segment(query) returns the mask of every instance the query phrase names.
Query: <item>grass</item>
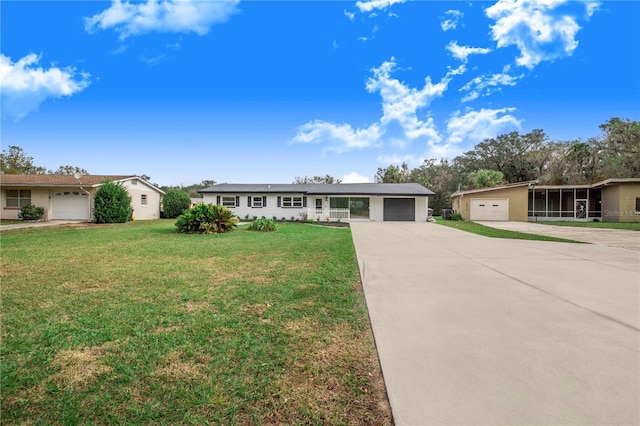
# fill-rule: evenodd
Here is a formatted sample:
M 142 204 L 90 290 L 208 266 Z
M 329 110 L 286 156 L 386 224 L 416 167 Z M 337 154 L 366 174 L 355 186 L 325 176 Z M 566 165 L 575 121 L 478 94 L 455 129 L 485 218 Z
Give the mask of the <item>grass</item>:
M 0 220 L 0 226 L 6 225 L 10 225 L 23 223 L 23 221 L 19 220 Z
M 527 240 L 547 241 L 558 242 L 582 243 L 573 240 L 555 237 L 532 234 L 494 228 L 473 222 L 467 221 L 438 220 L 437 223 L 441 225 L 484 236 L 494 238 L 518 239 Z
M 2 233 L 1 277 L 2 281 L 1 411 L 3 424 L 250 424 L 392 424 L 361 287 L 350 230 L 282 223 L 274 234 L 242 230 L 220 235 L 186 235 L 173 233 L 173 220 L 135 221 L 121 225 L 90 225 L 6 231 Z
M 537 223 L 548 225 L 561 226 L 594 228 L 613 229 L 631 230 L 636 231 L 640 231 L 640 223 L 605 222 L 583 222 L 561 221 L 538 221 Z

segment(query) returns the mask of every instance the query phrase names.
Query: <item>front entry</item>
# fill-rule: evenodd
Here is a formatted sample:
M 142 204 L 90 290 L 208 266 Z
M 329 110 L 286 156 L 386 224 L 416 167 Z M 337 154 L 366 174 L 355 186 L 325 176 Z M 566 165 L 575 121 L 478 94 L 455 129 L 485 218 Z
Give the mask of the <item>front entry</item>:
M 383 221 L 415 221 L 415 198 L 384 198 L 383 205 Z

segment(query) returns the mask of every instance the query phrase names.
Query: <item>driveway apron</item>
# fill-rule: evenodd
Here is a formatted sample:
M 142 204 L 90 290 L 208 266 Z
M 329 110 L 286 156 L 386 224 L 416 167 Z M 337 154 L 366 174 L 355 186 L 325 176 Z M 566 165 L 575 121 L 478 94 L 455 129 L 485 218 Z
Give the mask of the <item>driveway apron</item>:
M 488 238 L 430 223 L 395 223 L 355 222 L 351 227 L 371 321 L 395 422 L 399 425 L 553 425 L 640 424 L 640 367 L 639 346 L 640 257 L 637 251 L 607 246 Z

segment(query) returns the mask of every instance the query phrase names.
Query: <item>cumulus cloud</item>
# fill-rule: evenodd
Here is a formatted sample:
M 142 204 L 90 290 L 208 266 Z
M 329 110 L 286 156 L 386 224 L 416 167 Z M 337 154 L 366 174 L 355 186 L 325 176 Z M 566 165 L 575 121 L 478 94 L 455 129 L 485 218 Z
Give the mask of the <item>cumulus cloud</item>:
M 100 30 L 112 29 L 120 34 L 121 40 L 130 36 L 156 32 L 195 33 L 199 35 L 204 35 L 208 33 L 212 25 L 225 22 L 237 11 L 236 6 L 240 0 L 195 1 L 191 0 L 148 0 L 143 3 L 130 3 L 129 1 L 113 0 L 111 6 L 98 14 L 85 18 L 85 30 L 90 33 Z
M 63 68 L 52 66 L 47 69 L 38 66 L 41 57 L 35 54 L 30 54 L 13 63 L 10 57 L 0 54 L 0 98 L 1 102 L 2 118 L 12 118 L 19 119 L 36 110 L 43 101 L 51 98 L 55 99 L 73 95 L 85 89 L 90 83 L 90 73 L 77 73 L 75 68 L 67 66 Z
M 350 124 L 337 124 L 320 120 L 314 120 L 299 127 L 295 136 L 292 141 L 294 143 L 326 143 L 328 151 L 340 153 L 356 149 L 362 149 L 378 145 L 382 132 L 378 124 L 374 123 L 367 127 L 355 129 Z
M 457 10 L 448 10 L 444 13 L 448 18 L 441 22 L 441 27 L 443 31 L 447 31 L 456 29 L 460 19 L 463 17 L 463 13 Z
M 366 89 L 371 93 L 379 92 L 382 98 L 383 115 L 379 122 L 384 126 L 394 122 L 398 123 L 402 128 L 406 136 L 412 139 L 420 137 L 426 137 L 432 140 L 439 140 L 440 136 L 436 130 L 432 118 L 428 117 L 424 120 L 419 119 L 417 115 L 418 110 L 425 108 L 435 99 L 442 96 L 447 89 L 450 77 L 446 76 L 440 82 L 433 84 L 429 76 L 425 78 L 425 83 L 422 89 L 411 88 L 391 76 L 396 67 L 395 58 L 383 63 L 380 67 L 372 69 L 373 76 L 369 78 L 366 84 Z
M 565 0 L 500 0 L 496 3 L 485 9 L 485 15 L 496 22 L 491 27 L 492 37 L 499 48 L 515 45 L 520 50 L 520 56 L 515 59 L 517 64 L 531 69 L 541 62 L 548 61 L 571 55 L 578 46 L 578 42 L 575 37 L 580 28 L 574 16 L 558 10 L 559 6 L 569 2 Z M 597 9 L 600 4 L 592 2 L 581 2 L 585 5 L 587 17 L 592 15 Z
M 487 54 L 491 52 L 490 48 L 471 47 L 467 46 L 461 46 L 457 44 L 457 41 L 451 41 L 445 48 L 451 53 L 453 57 L 466 63 L 468 59 L 468 56 L 473 55 L 471 54 L 482 55 Z
M 342 184 L 343 183 L 369 183 L 372 181 L 367 177 L 362 175 L 356 172 L 353 172 L 343 175 L 339 178 Z
M 344 14 L 349 20 L 353 22 L 355 17 L 355 13 L 349 12 L 346 10 L 344 10 Z
M 453 114 L 447 122 L 447 131 L 448 133 L 447 144 L 456 144 L 464 141 L 476 143 L 488 138 L 493 137 L 509 128 L 520 128 L 521 121 L 511 114 L 516 108 L 503 108 L 501 109 L 482 109 L 478 111 L 471 110 L 464 113 L 458 111 Z
M 463 91 L 470 91 L 462 100 L 462 102 L 467 102 L 478 98 L 483 95 L 488 96 L 496 90 L 499 90 L 501 86 L 515 86 L 520 79 L 524 77 L 524 75 L 514 76 L 504 73 L 498 73 L 496 74 L 479 76 L 466 83 L 463 87 L 458 90 Z
M 364 13 L 371 12 L 376 9 L 383 10 L 397 3 L 403 3 L 407 0 L 370 0 L 368 1 L 357 1 L 356 6 L 360 11 Z

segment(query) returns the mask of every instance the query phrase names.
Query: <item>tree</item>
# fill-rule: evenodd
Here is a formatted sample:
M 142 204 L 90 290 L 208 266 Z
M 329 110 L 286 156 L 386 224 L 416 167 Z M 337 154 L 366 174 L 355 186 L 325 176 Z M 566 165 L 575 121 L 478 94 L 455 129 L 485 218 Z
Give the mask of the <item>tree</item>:
M 316 176 L 310 177 L 306 176 L 302 177 L 295 177 L 293 184 L 338 184 L 342 182 L 338 179 L 337 179 L 332 176 L 328 174 L 324 176 Z
M 163 186 L 159 188 L 166 192 L 171 189 L 178 189 L 188 194 L 189 198 L 201 198 L 202 196 L 198 192 L 199 190 L 207 188 L 212 186 L 216 184 L 216 180 L 204 180 L 198 184 L 194 184 L 187 186 Z
M 472 173 L 468 176 L 468 180 L 471 188 L 476 189 L 484 188 L 488 188 L 499 185 L 503 183 L 503 173 L 499 171 L 483 169 L 481 169 Z
M 47 171 L 44 167 L 35 166 L 33 163 L 33 158 L 25 154 L 22 148 L 15 146 L 9 146 L 8 150 L 3 150 L 0 156 L 0 171 L 5 174 L 42 174 Z
M 441 214 L 442 209 L 451 207 L 451 194 L 457 190 L 458 185 L 462 182 L 462 178 L 457 168 L 446 159 L 442 158 L 438 163 L 435 159 L 428 159 L 424 161 L 422 165 L 411 170 L 409 181 L 419 183 L 435 193 L 435 197 L 430 197 L 429 202 L 429 207 L 434 209 L 434 214 L 438 215 Z
M 77 173 L 84 175 L 85 175 L 89 174 L 87 170 L 86 169 L 75 166 L 66 165 L 64 166 L 59 166 L 59 168 L 55 171 L 48 171 L 48 174 L 71 175 L 73 175 Z
M 391 165 L 385 168 L 378 168 L 375 177 L 375 182 L 380 183 L 404 183 L 409 182 L 410 175 L 410 171 L 406 162 L 403 162 L 400 167 L 393 165 Z
M 187 193 L 179 189 L 169 189 L 166 193 L 163 198 L 163 209 L 164 217 L 171 218 L 176 218 L 182 214 L 184 210 L 188 209 L 190 205 L 190 198 Z
M 627 119 L 623 120 L 615 117 L 599 126 L 603 133 L 603 138 L 601 145 L 603 158 L 602 159 L 604 171 L 607 177 L 640 177 L 640 122 Z
M 130 219 L 132 214 L 131 203 L 131 198 L 123 186 L 110 181 L 105 181 L 98 190 L 94 198 L 94 217 L 96 223 L 123 223 Z

